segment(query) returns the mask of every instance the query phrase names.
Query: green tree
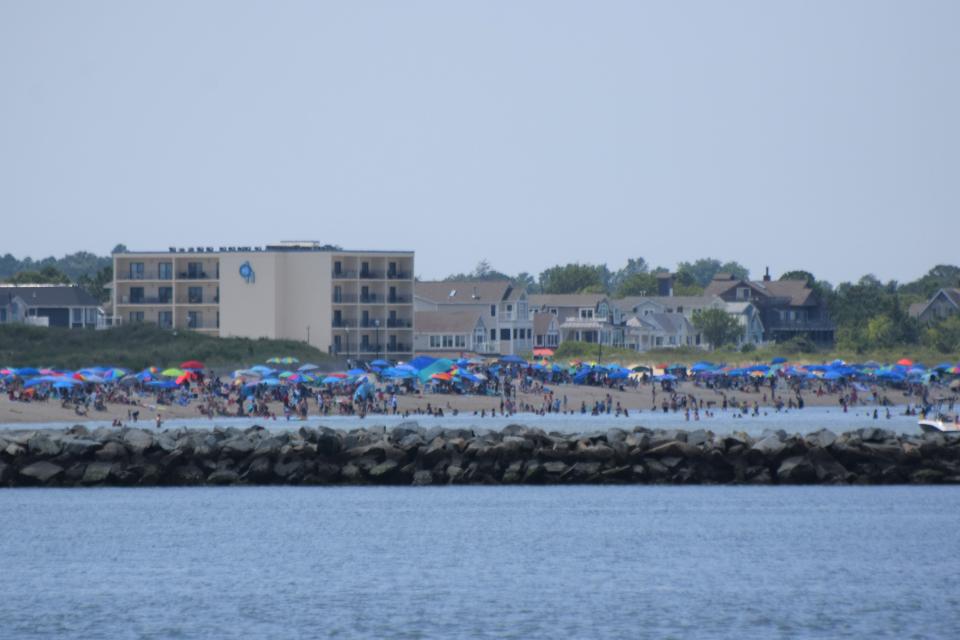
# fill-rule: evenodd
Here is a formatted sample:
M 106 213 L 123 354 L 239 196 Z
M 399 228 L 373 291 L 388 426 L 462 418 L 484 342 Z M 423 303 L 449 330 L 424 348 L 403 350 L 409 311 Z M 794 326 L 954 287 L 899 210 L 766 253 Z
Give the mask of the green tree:
M 466 281 L 479 280 L 483 281 L 512 280 L 512 278 L 504 273 L 495 270 L 486 259 L 481 259 L 472 272 L 468 273 L 453 274 L 446 277 L 444 281 Z
M 616 292 L 626 280 L 636 275 L 645 274 L 649 273 L 649 265 L 642 256 L 637 258 L 630 258 L 625 266 L 612 274 L 609 281 L 610 290 Z
M 70 284 L 70 278 L 54 266 L 49 265 L 42 268 L 38 271 L 21 271 L 7 280 L 13 284 Z
M 645 295 L 650 296 L 656 295 L 658 290 L 658 285 L 656 277 L 649 273 L 636 273 L 628 276 L 620 282 L 613 294 L 618 297 L 637 296 Z
M 935 349 L 946 354 L 952 354 L 960 352 L 960 315 L 954 315 L 945 319 L 933 326 L 929 327 L 923 331 L 922 340 L 924 345 Z
M 696 328 L 710 345 L 712 350 L 725 345 L 735 343 L 742 334 L 743 330 L 737 319 L 722 309 L 707 309 L 693 315 L 693 323 Z
M 593 265 L 572 263 L 565 265 L 557 265 L 542 272 L 539 277 L 539 282 L 543 293 L 554 294 L 578 293 L 589 288 L 606 293 L 607 281 L 609 274 L 606 265 Z
M 714 258 L 702 258 L 692 262 L 679 262 L 677 269 L 677 275 L 688 274 L 697 285 L 704 288 L 711 282 L 716 274 L 722 272 L 731 273 L 735 278 L 745 279 L 749 278 L 749 271 L 745 267 L 734 261 L 723 263 L 719 260 Z
M 809 286 L 813 287 L 816 282 L 816 279 L 813 274 L 808 271 L 802 270 L 791 270 L 782 274 L 779 279 L 780 281 L 795 280 L 805 280 Z
M 96 273 L 94 277 L 84 275 L 77 279 L 77 284 L 84 289 L 100 302 L 104 303 L 108 301 L 110 297 L 110 291 L 108 287 L 112 282 L 113 278 L 113 266 L 107 266 Z
M 921 299 L 927 299 L 931 297 L 941 288 L 960 286 L 960 267 L 953 265 L 937 265 L 916 281 L 904 284 L 900 288 L 900 293 L 913 295 Z

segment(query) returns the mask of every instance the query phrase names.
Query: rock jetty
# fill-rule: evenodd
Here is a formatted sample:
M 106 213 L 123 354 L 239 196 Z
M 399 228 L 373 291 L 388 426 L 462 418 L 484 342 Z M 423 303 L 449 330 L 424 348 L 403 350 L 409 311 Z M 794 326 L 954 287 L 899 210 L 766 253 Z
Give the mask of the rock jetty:
M 115 486 L 266 485 L 626 484 L 845 484 L 960 483 L 960 438 L 937 434 L 899 435 L 883 429 L 869 428 L 838 434 L 823 430 L 800 436 L 771 430 L 756 438 L 741 433 L 715 434 L 705 430 L 653 430 L 641 427 L 574 434 L 551 432 L 514 424 L 499 431 L 464 428 L 425 428 L 411 421 L 390 429 L 379 427 L 346 431 L 322 427 L 283 431 L 249 428 L 180 429 L 157 431 L 135 428 L 104 428 L 91 431 L 79 425 L 66 430 L 0 431 L 0 487 L 40 486 L 53 487 Z

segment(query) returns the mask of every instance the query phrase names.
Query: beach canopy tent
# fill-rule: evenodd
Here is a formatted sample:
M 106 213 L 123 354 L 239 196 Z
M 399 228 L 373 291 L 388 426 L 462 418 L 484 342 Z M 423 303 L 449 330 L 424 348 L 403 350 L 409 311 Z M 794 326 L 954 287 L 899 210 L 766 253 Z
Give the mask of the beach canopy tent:
M 527 362 L 522 358 L 515 355 L 507 355 L 499 358 L 500 363 L 515 364 L 524 364 Z
M 445 373 L 450 371 L 454 366 L 453 360 L 445 359 L 434 360 L 432 364 L 420 370 L 418 374 L 419 378 L 422 382 L 427 382 L 435 373 Z
M 189 360 L 180 364 L 180 369 L 198 370 L 202 371 L 205 367 L 203 363 L 197 360 Z
M 405 366 L 410 366 L 416 371 L 422 370 L 436 362 L 436 359 L 428 356 L 418 356 L 409 362 L 408 365 L 400 365 L 400 367 Z

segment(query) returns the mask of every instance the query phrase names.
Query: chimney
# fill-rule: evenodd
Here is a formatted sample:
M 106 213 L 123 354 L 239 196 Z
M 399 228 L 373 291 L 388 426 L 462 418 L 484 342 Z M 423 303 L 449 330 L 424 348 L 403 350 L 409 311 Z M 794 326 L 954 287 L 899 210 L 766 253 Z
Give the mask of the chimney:
M 764 276 L 763 277 L 763 281 L 766 282 L 770 282 L 771 280 L 770 272 L 769 267 L 766 267 Z
M 674 278 L 673 274 L 666 272 L 657 273 L 658 296 L 665 297 L 673 297 L 673 282 Z

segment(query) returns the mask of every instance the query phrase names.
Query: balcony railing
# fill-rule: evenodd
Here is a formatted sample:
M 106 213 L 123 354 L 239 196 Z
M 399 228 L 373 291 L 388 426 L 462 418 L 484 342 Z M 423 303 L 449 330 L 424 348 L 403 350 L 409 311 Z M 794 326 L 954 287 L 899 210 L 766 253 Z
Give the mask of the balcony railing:
M 353 328 L 357 327 L 357 318 L 347 318 L 339 320 L 334 319 L 332 322 L 332 328 L 344 328 L 348 327 L 352 329 Z
M 398 319 L 388 319 L 386 324 L 387 328 L 412 328 L 412 321 L 408 320 Z
M 368 304 L 372 303 L 383 302 L 382 297 L 374 293 L 363 295 L 362 293 L 359 297 L 360 303 L 364 303 Z
M 362 279 L 382 279 L 385 277 L 384 272 L 380 271 L 372 270 L 361 270 L 358 277 Z
M 129 271 L 127 272 L 120 272 L 117 279 L 120 280 L 130 280 L 134 281 L 149 280 L 154 280 L 169 281 L 173 279 L 173 274 L 170 272 L 161 273 L 158 271 L 145 271 L 141 273 Z
M 361 320 L 359 326 L 359 327 L 363 328 L 374 329 L 385 328 L 385 322 L 381 320 L 377 321 L 372 319 L 365 321 Z
M 386 275 L 386 279 L 411 279 L 411 273 L 402 271 L 390 272 L 388 271 Z
M 338 271 L 334 271 L 332 277 L 336 279 L 353 279 L 357 277 L 357 271 L 353 270 L 342 270 Z
M 357 296 L 354 294 L 346 294 L 348 293 L 338 294 L 334 293 L 332 297 L 332 301 L 334 304 L 353 303 L 357 302 Z
M 214 322 L 198 322 L 190 324 L 189 320 L 186 324 L 186 328 L 194 330 L 208 330 L 219 329 L 218 323 Z
M 387 304 L 404 304 L 412 302 L 412 297 L 408 295 L 396 294 L 397 295 L 387 296 Z
M 213 279 L 216 277 L 206 272 L 196 272 L 192 273 L 188 272 L 179 272 L 177 278 L 185 280 L 204 280 Z
M 148 296 L 137 297 L 121 296 L 120 300 L 120 304 L 131 305 L 152 305 L 167 305 L 172 304 L 172 297 Z
M 412 350 L 410 345 L 399 343 L 394 344 L 387 344 L 385 351 L 387 353 L 398 353 L 411 352 Z
M 201 305 L 205 304 L 208 305 L 219 304 L 219 296 L 213 295 L 215 296 L 181 296 L 177 298 L 177 304 L 194 304 Z

